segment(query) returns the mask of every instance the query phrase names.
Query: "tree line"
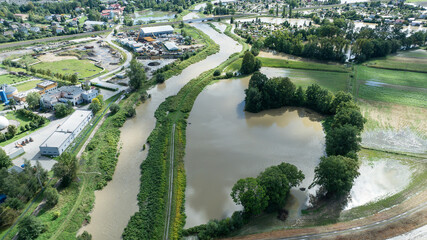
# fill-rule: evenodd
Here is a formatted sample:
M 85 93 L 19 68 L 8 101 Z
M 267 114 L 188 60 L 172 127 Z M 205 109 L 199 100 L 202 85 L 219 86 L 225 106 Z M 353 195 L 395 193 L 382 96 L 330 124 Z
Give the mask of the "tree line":
M 322 89 L 319 85 L 315 84 L 310 86 L 305 90 L 300 87 L 296 88 L 289 78 L 273 78 L 269 79 L 263 74 L 259 72 L 255 72 L 249 82 L 249 86 L 245 93 L 245 110 L 251 112 L 259 112 L 263 110 L 289 106 L 306 107 L 324 115 L 328 116 L 324 124 L 324 129 L 326 133 L 326 152 L 327 156 L 321 158 L 321 163 L 316 167 L 314 184 L 320 185 L 328 196 L 338 195 L 342 195 L 346 193 L 351 189 L 354 179 L 359 175 L 358 171 L 358 162 L 357 153 L 360 149 L 361 135 L 366 120 L 362 115 L 359 108 L 353 100 L 351 94 L 340 91 L 335 95 L 326 89 Z
M 426 45 L 427 37 L 427 32 L 419 31 L 409 36 L 403 31 L 402 25 L 396 25 L 392 28 L 389 24 L 380 24 L 374 29 L 367 27 L 362 27 L 359 32 L 354 29 L 354 23 L 342 18 L 336 18 L 331 22 L 325 19 L 319 23 L 322 24 L 318 27 L 311 26 L 306 29 L 278 30 L 271 33 L 266 37 L 257 39 L 259 47 L 263 47 L 285 53 L 303 57 L 329 61 L 334 61 L 343 62 L 346 58 L 345 52 L 351 47 L 352 52 L 357 62 L 362 62 L 374 57 L 383 57 L 398 50 L 406 50 L 414 47 Z M 240 35 L 248 40 L 249 43 L 255 42 L 252 38 L 252 34 L 248 32 L 240 31 Z M 247 26 L 251 23 L 245 23 Z

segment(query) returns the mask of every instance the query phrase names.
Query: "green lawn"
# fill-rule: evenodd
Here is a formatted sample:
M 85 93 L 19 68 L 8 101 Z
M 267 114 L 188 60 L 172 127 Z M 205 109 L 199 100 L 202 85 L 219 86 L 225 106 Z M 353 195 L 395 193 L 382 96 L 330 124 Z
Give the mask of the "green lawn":
M 79 78 L 84 78 L 92 76 L 102 71 L 102 69 L 94 65 L 92 61 L 86 60 L 67 59 L 69 60 L 63 60 L 55 62 L 44 62 L 34 65 L 33 64 L 34 68 L 47 70 L 50 69 L 52 73 L 73 74 L 77 73 L 79 76 Z
M 357 77 L 359 80 L 372 81 L 380 82 L 389 84 L 405 86 L 423 88 L 427 88 L 427 73 L 422 73 L 403 71 L 392 70 L 382 69 L 373 68 L 359 65 L 357 68 Z M 426 67 L 427 70 L 427 64 Z
M 333 72 L 348 72 L 349 70 L 342 65 L 325 64 L 319 63 L 310 62 L 296 61 L 289 60 L 277 59 L 258 57 L 261 61 L 263 67 L 286 68 L 300 69 L 315 70 Z M 225 72 L 230 71 L 238 71 L 240 68 L 243 59 L 239 59 L 226 68 Z
M 35 88 L 37 84 L 42 82 L 44 81 L 38 80 L 34 80 L 36 81 L 31 81 L 16 85 L 15 87 L 18 89 L 18 92 L 22 92 Z
M 6 75 L 0 75 L 0 84 L 12 84 L 17 83 L 28 80 L 30 78 L 28 77 L 22 77 L 9 74 L 4 74 Z
M 26 55 L 22 56 L 18 62 L 25 65 L 26 64 L 30 65 L 31 64 L 35 63 L 39 61 L 40 60 L 36 59 L 30 55 Z

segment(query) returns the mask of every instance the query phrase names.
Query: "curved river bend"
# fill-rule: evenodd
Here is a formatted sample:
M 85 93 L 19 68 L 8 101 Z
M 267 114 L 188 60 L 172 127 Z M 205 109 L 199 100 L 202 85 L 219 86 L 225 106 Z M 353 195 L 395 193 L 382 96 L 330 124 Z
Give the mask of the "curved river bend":
M 94 192 L 96 197 L 94 207 L 91 216 L 91 223 L 80 230 L 80 233 L 86 230 L 91 234 L 95 240 L 100 239 L 105 240 L 112 239 L 116 240 L 121 238 L 121 235 L 131 216 L 138 210 L 137 201 L 137 195 L 139 191 L 140 181 L 140 164 L 146 157 L 147 151 L 142 151 L 142 147 L 146 142 L 148 136 L 154 128 L 155 124 L 154 112 L 163 101 L 168 97 L 176 94 L 185 84 L 205 71 L 214 68 L 227 59 L 232 54 L 236 52 L 240 52 L 242 48 L 238 43 L 224 34 L 220 34 L 207 25 L 202 23 L 197 23 L 192 25 L 205 33 L 218 44 L 220 45 L 220 51 L 213 55 L 209 56 L 205 59 L 186 68 L 182 73 L 167 80 L 165 84 L 159 85 L 149 90 L 148 93 L 152 95 L 151 99 L 138 106 L 136 110 L 136 117 L 127 121 L 121 130 L 121 141 L 122 147 L 119 158 L 113 178 L 103 190 Z

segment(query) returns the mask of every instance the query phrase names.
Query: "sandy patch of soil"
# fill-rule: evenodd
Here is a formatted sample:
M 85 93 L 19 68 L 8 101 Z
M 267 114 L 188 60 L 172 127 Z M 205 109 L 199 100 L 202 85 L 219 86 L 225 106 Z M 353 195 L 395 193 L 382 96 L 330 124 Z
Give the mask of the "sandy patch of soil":
M 78 58 L 74 56 L 58 56 L 52 53 L 46 53 L 46 54 L 39 56 L 38 59 L 43 62 L 54 62 L 64 60 L 74 59 L 78 60 Z

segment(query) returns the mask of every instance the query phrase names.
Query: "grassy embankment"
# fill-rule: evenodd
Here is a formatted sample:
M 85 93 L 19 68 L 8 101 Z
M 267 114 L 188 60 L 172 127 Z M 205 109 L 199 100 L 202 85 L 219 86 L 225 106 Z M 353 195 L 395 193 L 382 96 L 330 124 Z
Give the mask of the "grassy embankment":
M 55 207 L 42 212 L 38 217 L 48 226 L 48 230 L 40 236 L 40 239 L 66 239 L 73 238 L 84 222 L 90 222 L 90 216 L 87 215 L 93 207 L 95 197 L 93 191 L 103 188 L 112 177 L 119 155 L 118 143 L 120 139 L 120 128 L 126 119 L 124 116 L 124 109 L 138 103 L 146 90 L 155 84 L 154 79 L 144 83 L 140 91 L 132 93 L 127 99 L 123 100 L 120 104 L 122 110 L 114 116 L 108 116 L 88 145 L 83 153 L 79 176 L 82 180 L 78 183 L 75 183 L 67 189 L 62 190 L 59 202 Z M 197 55 L 186 60 L 194 62 L 195 58 L 201 60 L 207 57 L 202 58 Z M 60 217 L 56 219 L 53 218 L 55 211 L 60 211 Z M 74 153 L 78 153 L 78 147 Z
M 127 227 L 124 232 L 123 239 L 138 239 L 142 237 L 150 239 L 161 239 L 165 225 L 166 207 L 168 187 L 167 182 L 169 171 L 171 134 L 173 125 L 176 124 L 175 138 L 175 142 L 173 196 L 172 202 L 170 232 L 168 238 L 175 239 L 180 239 L 183 226 L 185 222 L 184 203 L 185 199 L 184 197 L 186 182 L 185 172 L 183 159 L 185 152 L 185 137 L 187 124 L 186 120 L 197 96 L 205 87 L 214 80 L 213 76 L 214 68 L 203 73 L 198 77 L 190 81 L 181 89 L 177 95 L 168 98 L 159 107 L 156 111 L 155 116 L 157 120 L 156 127 L 149 136 L 148 140 L 150 147 L 148 155 L 146 159 L 141 165 L 142 180 L 138 197 L 139 205 L 139 210 L 130 220 Z M 235 53 L 227 60 L 215 69 L 223 70 L 228 65 L 239 58 L 239 54 Z
M 50 69 L 51 73 L 69 74 L 73 74 L 77 73 L 79 76 L 79 78 L 85 78 L 90 77 L 97 74 L 102 71 L 102 69 L 94 65 L 92 61 L 88 60 L 66 59 L 68 60 L 64 60 L 52 62 L 41 62 L 32 66 L 36 69 L 41 69 L 46 70 Z

